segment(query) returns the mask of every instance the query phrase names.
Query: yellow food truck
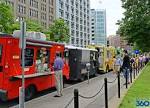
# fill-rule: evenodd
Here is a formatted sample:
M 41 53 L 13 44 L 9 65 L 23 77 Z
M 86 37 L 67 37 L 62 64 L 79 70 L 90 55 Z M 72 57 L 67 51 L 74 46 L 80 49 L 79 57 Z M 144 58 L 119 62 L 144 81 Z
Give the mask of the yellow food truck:
M 98 67 L 98 71 L 101 73 L 105 73 L 111 71 L 109 70 L 113 70 L 114 59 L 113 58 L 115 55 L 115 48 L 111 46 L 107 47 L 103 45 L 89 45 L 88 48 L 92 48 L 93 50 L 93 48 L 97 50 L 98 52 L 98 62 L 99 66 Z

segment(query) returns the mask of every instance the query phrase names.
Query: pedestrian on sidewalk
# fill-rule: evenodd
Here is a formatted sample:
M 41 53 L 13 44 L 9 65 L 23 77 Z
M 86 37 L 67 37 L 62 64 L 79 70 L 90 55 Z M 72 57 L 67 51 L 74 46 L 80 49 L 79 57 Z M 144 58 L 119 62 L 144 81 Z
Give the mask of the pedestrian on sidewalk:
M 149 61 L 148 55 L 146 55 L 145 60 L 145 66 Z
M 120 55 L 120 53 L 118 53 L 116 57 L 114 55 L 114 73 L 118 74 L 120 71 L 120 69 L 122 65 L 122 61 Z
M 55 75 L 56 85 L 57 93 L 56 97 L 58 97 L 62 96 L 63 84 L 63 76 L 62 71 L 64 64 L 63 60 L 60 56 L 60 54 L 58 51 L 56 54 L 56 58 L 54 62 L 54 69 Z
M 127 50 L 124 50 L 124 55 L 122 68 L 123 70 L 124 77 L 126 80 L 126 76 L 127 78 L 128 85 L 130 83 L 129 79 L 130 69 L 131 68 L 130 63 L 130 58 L 128 54 Z
M 140 55 L 139 58 L 139 68 L 143 67 L 142 66 L 143 60 L 143 55 Z

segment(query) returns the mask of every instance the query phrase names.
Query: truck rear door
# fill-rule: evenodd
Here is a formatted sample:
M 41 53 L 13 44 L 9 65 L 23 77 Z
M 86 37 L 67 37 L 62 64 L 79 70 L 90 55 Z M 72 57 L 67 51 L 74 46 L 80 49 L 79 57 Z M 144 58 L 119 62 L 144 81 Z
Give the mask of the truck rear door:
M 0 89 L 4 88 L 3 87 L 4 73 L 4 64 L 5 52 L 5 48 L 6 42 L 5 44 L 6 40 L 4 39 L 0 39 Z

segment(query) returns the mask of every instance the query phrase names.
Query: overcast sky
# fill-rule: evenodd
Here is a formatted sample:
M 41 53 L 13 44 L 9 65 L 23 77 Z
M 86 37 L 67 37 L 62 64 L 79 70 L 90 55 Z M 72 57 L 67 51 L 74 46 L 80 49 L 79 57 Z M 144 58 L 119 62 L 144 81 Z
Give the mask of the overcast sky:
M 90 0 L 91 4 L 91 8 L 94 9 L 106 9 L 106 13 L 107 23 L 106 21 L 107 25 L 107 36 L 116 34 L 116 32 L 118 28 L 118 26 L 116 24 L 117 20 L 120 20 L 123 16 L 123 10 L 121 6 L 121 0 Z

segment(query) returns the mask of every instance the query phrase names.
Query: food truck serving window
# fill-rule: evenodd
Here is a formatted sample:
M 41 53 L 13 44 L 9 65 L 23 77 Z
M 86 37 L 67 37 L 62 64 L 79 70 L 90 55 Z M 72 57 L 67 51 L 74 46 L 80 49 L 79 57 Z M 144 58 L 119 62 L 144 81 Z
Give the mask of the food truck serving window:
M 32 66 L 33 64 L 34 53 L 34 49 L 28 48 L 25 50 L 25 66 Z
M 0 45 L 0 63 L 2 60 L 2 45 Z

